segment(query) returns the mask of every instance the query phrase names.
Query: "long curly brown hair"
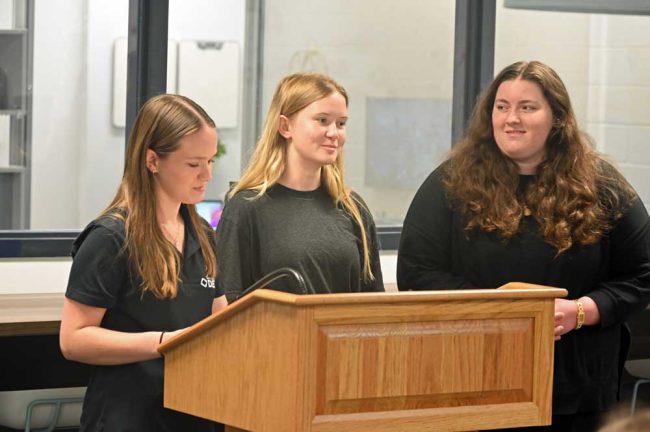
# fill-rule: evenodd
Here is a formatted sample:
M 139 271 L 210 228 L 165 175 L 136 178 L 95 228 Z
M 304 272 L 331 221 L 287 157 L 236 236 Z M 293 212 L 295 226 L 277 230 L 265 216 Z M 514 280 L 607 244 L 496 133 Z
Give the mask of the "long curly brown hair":
M 472 114 L 466 134 L 449 155 L 442 178 L 452 205 L 466 216 L 466 230 L 468 234 L 475 229 L 500 233 L 506 240 L 516 234 L 525 211 L 529 209 L 539 224 L 544 240 L 556 248 L 559 254 L 567 250 L 576 242 L 586 245 L 596 243 L 611 226 L 612 221 L 620 216 L 624 206 L 632 202 L 636 195 L 622 175 L 595 150 L 586 136 L 579 130 L 566 87 L 555 71 L 541 62 L 516 62 L 503 69 L 479 98 Z M 521 78 L 539 85 L 552 110 L 554 120 L 546 144 L 545 158 L 537 168 L 535 179 L 521 199 L 517 195 L 519 172 L 517 164 L 501 152 L 496 144 L 492 122 L 492 112 L 497 91 L 502 82 Z

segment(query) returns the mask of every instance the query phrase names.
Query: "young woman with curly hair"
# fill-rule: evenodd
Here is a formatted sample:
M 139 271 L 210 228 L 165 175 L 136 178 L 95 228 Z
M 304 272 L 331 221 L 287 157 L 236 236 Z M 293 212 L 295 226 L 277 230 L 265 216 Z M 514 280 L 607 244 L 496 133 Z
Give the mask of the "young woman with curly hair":
M 600 414 L 616 402 L 622 362 L 627 350 L 624 322 L 631 314 L 644 308 L 650 300 L 650 221 L 644 205 L 620 173 L 596 151 L 578 127 L 567 90 L 556 72 L 542 62 L 516 62 L 501 71 L 476 103 L 466 135 L 452 151 L 446 161 L 427 178 L 413 199 L 404 223 L 399 251 L 397 277 L 400 290 L 492 288 L 514 281 L 561 287 L 569 291 L 567 299 L 556 299 L 556 340 L 552 427 L 530 430 L 579 431 L 595 430 Z

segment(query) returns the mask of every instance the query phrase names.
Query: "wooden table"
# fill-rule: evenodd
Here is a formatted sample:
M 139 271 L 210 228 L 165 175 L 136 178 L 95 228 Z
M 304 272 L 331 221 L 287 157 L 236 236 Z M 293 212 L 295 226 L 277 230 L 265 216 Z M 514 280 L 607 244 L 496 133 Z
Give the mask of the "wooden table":
M 0 336 L 55 335 L 59 331 L 64 295 L 63 293 L 46 293 L 44 294 L 0 294 Z

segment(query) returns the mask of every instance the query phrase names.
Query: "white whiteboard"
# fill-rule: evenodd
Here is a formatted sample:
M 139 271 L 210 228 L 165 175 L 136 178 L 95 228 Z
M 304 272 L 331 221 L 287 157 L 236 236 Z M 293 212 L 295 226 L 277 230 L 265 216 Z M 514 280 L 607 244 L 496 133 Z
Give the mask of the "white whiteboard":
M 185 40 L 178 43 L 178 93 L 194 100 L 211 116 L 218 128 L 236 128 L 238 124 L 240 83 L 240 51 L 238 42 L 201 41 Z
M 127 81 L 127 52 L 128 38 L 117 38 L 114 43 L 113 64 L 113 84 L 112 107 L 112 122 L 115 127 L 124 128 L 126 119 L 126 103 Z M 177 83 L 177 57 L 176 42 L 172 40 L 168 40 L 167 67 L 167 87 L 166 91 L 169 93 L 176 93 Z

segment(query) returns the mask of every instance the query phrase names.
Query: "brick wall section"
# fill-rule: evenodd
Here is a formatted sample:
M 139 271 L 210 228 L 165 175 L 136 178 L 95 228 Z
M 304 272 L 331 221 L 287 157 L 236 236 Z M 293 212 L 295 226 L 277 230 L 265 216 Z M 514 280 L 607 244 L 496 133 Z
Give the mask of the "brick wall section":
M 635 188 L 649 209 L 650 206 L 650 16 L 641 16 L 593 15 L 591 19 L 591 43 L 589 49 L 589 95 L 587 131 L 595 138 L 599 149 L 609 156 L 616 164 Z

